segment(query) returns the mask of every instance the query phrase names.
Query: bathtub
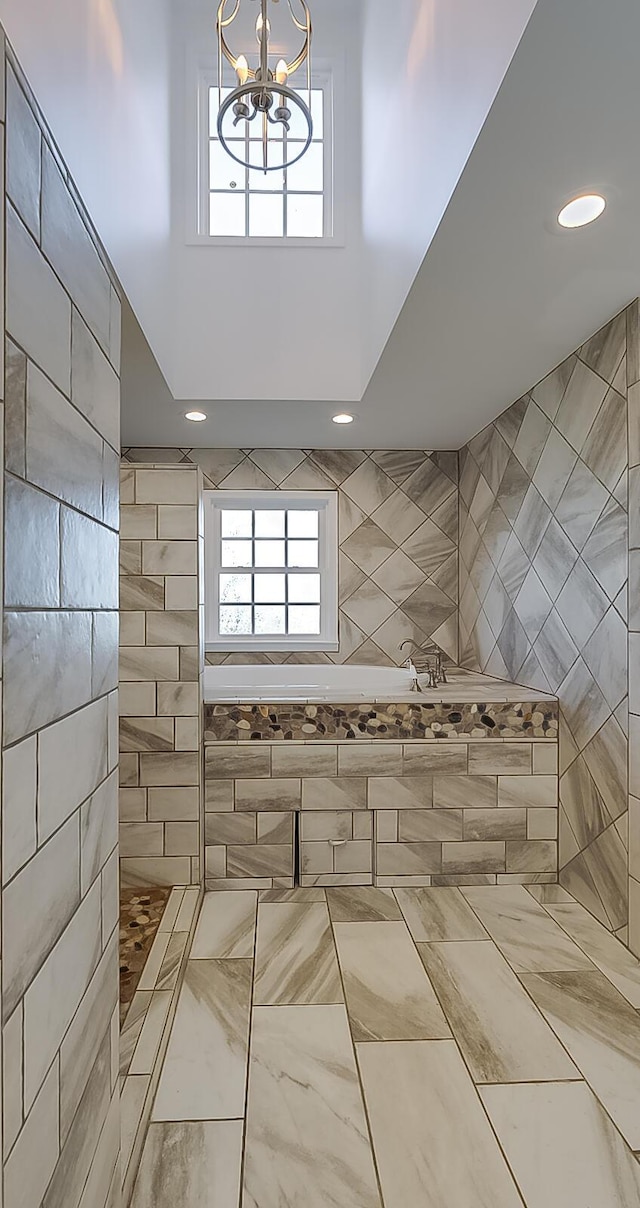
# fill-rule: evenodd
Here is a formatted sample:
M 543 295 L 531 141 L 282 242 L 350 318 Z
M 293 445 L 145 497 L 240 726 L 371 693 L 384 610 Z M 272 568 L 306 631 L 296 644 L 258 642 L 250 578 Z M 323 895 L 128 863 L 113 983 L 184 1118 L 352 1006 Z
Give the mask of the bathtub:
M 422 676 L 423 693 L 411 692 L 412 675 L 409 669 L 379 666 L 297 665 L 280 665 L 206 666 L 204 673 L 204 702 L 253 702 L 302 701 L 307 703 L 324 702 L 391 701 L 395 702 L 410 701 L 416 704 L 428 701 L 469 701 L 478 700 L 507 701 L 531 698 L 531 690 L 458 668 L 447 669 L 448 684 L 429 689 Z

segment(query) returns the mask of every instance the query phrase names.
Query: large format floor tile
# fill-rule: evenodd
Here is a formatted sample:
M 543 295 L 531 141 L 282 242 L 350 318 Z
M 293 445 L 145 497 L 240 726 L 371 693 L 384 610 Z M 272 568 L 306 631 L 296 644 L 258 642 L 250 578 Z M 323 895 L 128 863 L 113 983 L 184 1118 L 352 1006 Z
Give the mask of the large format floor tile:
M 358 1057 L 385 1208 L 522 1208 L 521 1201 L 454 1041 L 442 1041 L 372 1043 L 358 1046 Z
M 640 1166 L 585 1082 L 484 1087 L 481 1092 L 488 1114 L 529 1208 L 640 1208 Z
M 152 1116 L 154 1121 L 207 1120 L 241 1118 L 244 1113 L 244 1104 L 251 993 L 251 962 L 246 960 L 197 960 L 188 962 Z
M 240 1189 L 243 1125 L 241 1120 L 173 1123 L 151 1123 L 146 1139 L 131 1208 L 201 1208 L 210 1205 L 214 1208 L 237 1208 Z
M 190 956 L 192 959 L 239 958 L 252 958 L 254 953 L 257 899 L 256 891 L 205 893 Z
M 466 887 L 462 892 L 499 948 L 516 971 L 539 972 L 562 970 L 591 970 L 593 966 L 582 951 L 565 933 L 523 887 L 524 886 Z
M 331 888 L 327 890 L 327 901 L 332 922 L 371 922 L 401 920 L 402 915 L 391 890 L 365 886 L 357 887 Z
M 633 1007 L 640 1008 L 640 961 L 582 906 L 573 900 L 545 904 L 546 910 L 583 950 L 590 959 L 615 986 Z
M 343 1002 L 343 997 L 327 906 L 323 903 L 298 904 L 294 903 L 259 903 L 254 1002 L 259 1005 L 326 1004 Z
M 450 1031 L 405 924 L 401 921 L 377 923 L 339 923 L 334 925 L 338 957 L 343 976 L 348 1013 L 355 1041 L 380 1040 L 414 1040 L 450 1037 Z
M 207 894 L 174 1022 L 131 1208 L 342 1208 L 640 1208 L 640 1117 L 640 1012 L 636 1011 L 639 962 L 558 886 L 502 886 L 381 889 L 370 887 Z M 128 1076 L 123 1099 L 123 1152 L 133 1181 L 132 1141 L 145 1097 L 153 1093 L 148 1072 L 169 994 L 156 987 L 170 954 L 161 947 L 151 957 L 149 989 L 138 989 L 124 1035 L 123 1064 L 141 1072 Z
M 381 1208 L 372 1155 L 344 1006 L 309 1006 L 305 1007 L 263 1007 L 255 1008 L 249 1079 L 244 1183 L 242 1208 L 283 1208 L 287 1205 L 309 1208 Z
M 418 942 L 480 940 L 487 939 L 487 933 L 457 887 L 442 887 L 438 888 L 396 889 L 395 895 L 414 940 Z
M 580 1075 L 554 1034 L 535 1007 L 505 960 L 492 943 L 488 942 L 453 942 L 419 945 L 420 954 L 441 1002 L 455 1037 L 469 1066 L 474 1080 L 481 1083 L 576 1078 Z
M 522 976 L 522 981 L 632 1149 L 640 1149 L 640 1017 L 602 974 L 596 971 L 592 973 L 554 973 Z

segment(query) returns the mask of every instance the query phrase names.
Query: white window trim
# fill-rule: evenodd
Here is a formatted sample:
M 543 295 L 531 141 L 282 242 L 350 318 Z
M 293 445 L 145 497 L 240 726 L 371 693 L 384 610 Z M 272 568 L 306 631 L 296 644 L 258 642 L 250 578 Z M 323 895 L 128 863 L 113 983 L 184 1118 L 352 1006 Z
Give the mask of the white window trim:
M 217 66 L 211 56 L 201 56 L 195 65 L 187 70 L 188 79 L 196 77 L 195 104 L 188 98 L 187 112 L 194 116 L 193 133 L 187 139 L 187 178 L 191 189 L 193 204 L 187 205 L 188 221 L 186 236 L 187 245 L 210 247 L 310 248 L 345 247 L 344 212 L 344 130 L 334 120 L 334 111 L 339 103 L 344 107 L 344 80 L 341 65 L 315 59 L 312 74 L 312 86 L 322 87 L 325 93 L 324 127 L 331 135 L 323 140 L 325 159 L 325 230 L 332 232 L 316 238 L 305 237 L 213 236 L 208 234 L 209 189 L 208 166 L 209 112 L 208 87 L 217 85 Z
M 312 492 L 204 490 L 205 552 L 205 649 L 210 652 L 254 651 L 258 652 L 337 651 L 339 647 L 338 633 L 338 496 L 336 491 Z M 320 586 L 321 635 L 269 638 L 263 635 L 220 635 L 218 628 L 218 573 L 220 569 L 217 558 L 220 539 L 220 513 L 223 508 L 274 510 L 317 509 L 319 513 Z

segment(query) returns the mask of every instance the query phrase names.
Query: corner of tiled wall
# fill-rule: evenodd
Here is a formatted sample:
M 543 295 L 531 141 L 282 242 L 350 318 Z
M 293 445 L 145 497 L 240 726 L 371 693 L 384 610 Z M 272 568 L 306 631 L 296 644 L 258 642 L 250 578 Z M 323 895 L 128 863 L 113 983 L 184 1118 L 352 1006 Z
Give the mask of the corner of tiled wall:
M 196 464 L 121 466 L 120 627 L 120 848 L 122 883 L 133 886 L 199 884 L 203 874 L 204 822 L 202 771 L 202 677 L 204 666 L 203 538 L 202 473 Z
M 3 1208 L 101 1208 L 119 1203 L 118 972 L 117 745 L 118 516 L 120 297 L 108 264 L 19 66 L 2 37 L 2 122 L 6 90 L 6 272 L 4 455 L 4 560 L 2 861 L 3 1185 Z
M 627 411 L 631 449 L 638 440 L 637 307 L 636 303 L 615 317 L 460 451 L 460 648 L 462 665 L 557 694 L 560 704 L 560 880 L 573 895 L 623 940 L 627 940 L 627 770 L 628 686 L 627 682 L 628 478 Z M 632 469 L 630 480 L 632 534 L 638 527 L 638 486 Z M 637 700 L 632 669 L 631 698 Z M 635 606 L 632 576 L 631 609 Z
M 629 946 L 636 956 L 640 956 L 640 301 L 636 300 L 627 309 L 627 380 L 629 467 L 629 619 L 628 623 L 629 697 L 629 922 Z

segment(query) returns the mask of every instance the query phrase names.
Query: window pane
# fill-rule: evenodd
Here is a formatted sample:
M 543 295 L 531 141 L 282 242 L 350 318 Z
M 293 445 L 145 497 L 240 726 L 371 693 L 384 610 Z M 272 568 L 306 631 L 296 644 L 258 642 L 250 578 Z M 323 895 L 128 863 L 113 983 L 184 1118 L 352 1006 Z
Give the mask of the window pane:
M 320 600 L 320 576 L 316 574 L 289 574 L 288 579 L 288 600 L 292 603 L 318 603 Z
M 283 237 L 283 200 L 281 195 L 251 194 L 249 202 L 249 235 L 255 237 Z
M 251 634 L 252 630 L 251 624 L 252 618 L 252 610 L 251 606 L 235 605 L 237 606 L 220 606 L 219 610 L 220 618 L 219 630 L 221 634 L 240 634 L 244 635 Z
M 308 135 L 308 125 L 304 116 L 298 106 L 292 101 L 289 106 L 291 113 L 289 136 L 290 139 L 306 139 Z M 303 88 L 294 89 L 300 97 L 305 106 L 309 107 L 309 93 L 307 89 Z M 312 121 L 314 116 L 313 109 L 313 89 L 312 92 L 312 103 L 311 107 Z M 314 129 L 314 137 L 321 137 L 321 134 Z
M 221 603 L 251 603 L 252 576 L 244 574 L 219 574 L 219 597 Z
M 299 161 L 287 170 L 287 189 L 292 190 L 321 191 L 323 187 L 323 146 L 319 143 L 313 143 Z M 290 152 L 294 150 L 297 144 L 289 144 Z M 302 150 L 302 144 L 298 149 Z
M 295 605 L 288 608 L 288 630 L 290 634 L 320 634 L 320 610 L 319 606 L 299 606 Z
M 218 114 L 220 105 L 233 89 L 229 88 L 221 88 L 220 95 L 217 86 L 209 88 L 209 109 L 210 133 L 212 137 L 216 135 Z
M 284 537 L 285 533 L 285 511 L 267 510 L 263 511 L 256 511 L 255 516 L 255 535 L 259 538 L 269 538 Z
M 318 536 L 319 514 L 317 511 L 308 510 L 293 510 L 288 512 L 288 533 L 289 537 L 303 538 L 313 538 Z
M 221 509 L 221 534 L 223 538 L 251 538 L 252 534 L 252 512 L 248 510 L 236 511 L 233 510 Z
M 262 540 L 255 542 L 255 565 L 258 567 L 285 567 L 285 541 L 270 541 Z
M 270 169 L 267 173 L 253 169 L 249 171 L 248 177 L 250 190 L 254 192 L 277 192 L 282 193 L 284 185 L 284 172 L 281 166 L 276 170 L 270 170 L 272 165 L 282 165 L 283 159 L 281 143 L 269 147 L 268 161 Z M 261 143 L 251 143 L 251 150 L 250 159 L 252 163 L 261 162 Z
M 245 198 L 243 193 L 210 193 L 210 236 L 245 236 Z
M 230 157 L 218 140 L 210 140 L 210 189 L 233 189 L 239 192 L 245 189 L 245 170 Z M 234 145 L 241 155 L 245 144 L 239 142 Z
M 235 541 L 223 540 L 221 543 L 222 548 L 221 553 L 221 566 L 230 567 L 238 566 L 243 567 L 252 565 L 252 545 L 251 541 Z
M 293 567 L 314 567 L 318 566 L 318 549 L 319 545 L 318 541 L 290 540 L 288 543 L 288 566 Z
M 324 98 L 323 89 L 312 89 L 311 98 L 311 109 L 313 124 L 313 135 L 314 139 L 321 139 L 323 136 L 323 122 Z
M 293 237 L 321 238 L 323 234 L 323 197 L 312 195 L 289 195 L 287 199 L 287 235 Z
M 285 634 L 285 609 L 284 605 L 275 607 L 262 605 L 255 608 L 255 634 Z
M 271 575 L 269 574 L 255 575 L 255 599 L 256 603 L 284 603 L 285 599 L 285 575 L 281 574 Z

